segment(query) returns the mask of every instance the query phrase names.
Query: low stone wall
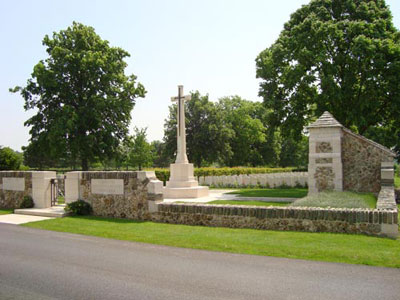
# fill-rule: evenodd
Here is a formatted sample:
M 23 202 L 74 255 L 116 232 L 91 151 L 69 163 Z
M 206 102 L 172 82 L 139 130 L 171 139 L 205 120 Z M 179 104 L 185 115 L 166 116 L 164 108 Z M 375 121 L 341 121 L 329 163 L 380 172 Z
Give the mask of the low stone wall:
M 231 188 L 234 187 L 271 187 L 271 188 L 283 186 L 294 187 L 307 187 L 308 173 L 306 172 L 292 172 L 290 173 L 279 173 L 257 174 L 241 175 L 219 176 L 211 176 L 199 177 L 199 184 L 202 185 Z
M 178 204 L 174 203 L 161 203 L 156 206 L 158 206 L 158 211 L 151 216 L 153 221 L 179 224 L 229 227 L 234 228 L 244 228 L 316 232 L 348 233 L 355 234 L 362 234 L 387 237 L 396 238 L 398 234 L 398 210 L 339 209 L 310 208 L 294 207 L 264 207 L 233 205 Z
M 0 171 L 0 208 L 4 208 L 11 209 L 19 208 L 24 197 L 25 196 L 32 196 L 32 172 L 16 171 Z
M 158 180 L 153 172 L 128 172 L 70 172 L 66 174 L 66 202 L 69 203 L 80 199 L 90 203 L 93 209 L 93 214 L 97 216 L 123 218 L 142 220 L 150 219 L 150 214 L 154 209 L 155 202 L 163 199 L 162 194 L 162 182 Z

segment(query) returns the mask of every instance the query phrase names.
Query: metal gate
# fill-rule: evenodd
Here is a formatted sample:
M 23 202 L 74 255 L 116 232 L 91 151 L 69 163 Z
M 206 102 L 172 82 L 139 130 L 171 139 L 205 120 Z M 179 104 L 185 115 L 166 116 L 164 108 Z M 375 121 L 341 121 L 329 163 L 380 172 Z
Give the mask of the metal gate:
M 54 178 L 50 180 L 51 186 L 51 206 L 53 206 L 57 205 L 58 201 L 58 196 L 59 192 L 58 185 L 58 180 L 55 178 Z

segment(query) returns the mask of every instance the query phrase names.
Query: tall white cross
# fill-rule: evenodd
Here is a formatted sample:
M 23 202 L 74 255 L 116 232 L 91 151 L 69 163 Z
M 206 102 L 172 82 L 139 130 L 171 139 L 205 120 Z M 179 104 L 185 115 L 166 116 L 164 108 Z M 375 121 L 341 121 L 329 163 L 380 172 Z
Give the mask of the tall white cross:
M 191 100 L 191 96 L 189 95 L 183 96 L 183 86 L 179 84 L 178 89 L 178 97 L 171 97 L 171 101 L 177 102 L 177 155 L 175 163 L 188 163 L 186 151 L 186 141 L 185 122 L 185 118 L 184 101 Z

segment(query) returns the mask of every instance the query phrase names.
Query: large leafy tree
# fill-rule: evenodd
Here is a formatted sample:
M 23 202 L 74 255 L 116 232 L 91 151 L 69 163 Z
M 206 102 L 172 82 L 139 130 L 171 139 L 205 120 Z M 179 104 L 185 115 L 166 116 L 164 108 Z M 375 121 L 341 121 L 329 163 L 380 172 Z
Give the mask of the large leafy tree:
M 135 103 L 135 98 L 144 96 L 145 90 L 141 84 L 136 82 L 136 75 L 125 75 L 124 71 L 127 65 L 124 59 L 130 56 L 128 52 L 118 47 L 111 47 L 108 41 L 102 40 L 93 28 L 74 22 L 72 26 L 57 33 L 53 33 L 52 38 L 46 35 L 42 42 L 49 56 L 35 65 L 32 75 L 25 87 L 16 87 L 10 91 L 20 92 L 25 100 L 25 110 L 34 109 L 38 112 L 24 123 L 30 127 L 31 143 L 42 143 L 41 147 L 46 155 L 57 158 L 69 155 L 71 161 L 80 161 L 83 170 L 87 170 L 90 162 L 96 158 L 102 160 L 112 156 L 115 152 L 119 143 L 127 134 L 133 108 Z
M 253 102 L 241 99 L 238 95 L 231 97 L 226 97 L 219 99 L 218 108 L 223 114 L 226 124 L 234 131 L 229 141 L 230 147 L 232 150 L 232 155 L 228 156 L 226 155 L 221 157 L 220 159 L 224 164 L 229 166 L 260 165 L 264 164 L 261 147 L 267 144 L 266 135 L 267 130 L 260 119 L 260 114 L 262 114 L 263 108 L 259 102 Z
M 0 170 L 17 170 L 19 169 L 22 162 L 22 154 L 16 152 L 10 148 L 8 147 L 1 147 L 0 145 Z
M 226 124 L 222 112 L 213 102 L 209 101 L 208 95 L 203 96 L 198 92 L 193 92 L 191 100 L 185 103 L 186 130 L 187 152 L 189 161 L 194 163 L 195 167 L 205 166 L 217 161 L 222 156 L 232 156 L 232 151 L 230 147 L 229 140 L 233 133 L 231 128 Z M 165 152 L 170 157 L 174 157 L 176 150 L 176 128 L 177 124 L 176 111 L 176 104 L 170 106 L 169 116 L 164 125 L 164 132 Z
M 292 14 L 276 42 L 260 53 L 256 60 L 258 78 L 262 79 L 259 93 L 263 98 L 266 106 L 274 110 L 274 116 L 271 120 L 272 125 L 281 127 L 283 136 L 295 135 L 299 136 L 304 127 L 311 120 L 328 110 L 345 126 L 354 128 L 362 135 L 375 128 L 392 126 L 399 129 L 398 116 L 400 112 L 400 86 L 398 81 L 400 72 L 400 33 L 393 25 L 391 13 L 384 0 L 313 0 Z M 389 138 L 386 144 L 392 147 L 394 138 Z

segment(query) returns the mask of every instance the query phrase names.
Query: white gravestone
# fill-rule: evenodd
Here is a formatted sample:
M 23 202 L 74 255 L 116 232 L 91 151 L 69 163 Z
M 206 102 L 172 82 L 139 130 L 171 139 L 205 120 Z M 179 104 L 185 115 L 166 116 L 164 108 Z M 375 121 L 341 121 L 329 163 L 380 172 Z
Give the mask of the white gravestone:
M 123 195 L 124 193 L 124 184 L 123 179 L 91 179 L 91 193 L 93 194 L 108 195 Z
M 8 177 L 4 177 L 3 180 L 3 190 L 18 191 L 24 191 L 25 189 L 25 180 L 24 178 Z

